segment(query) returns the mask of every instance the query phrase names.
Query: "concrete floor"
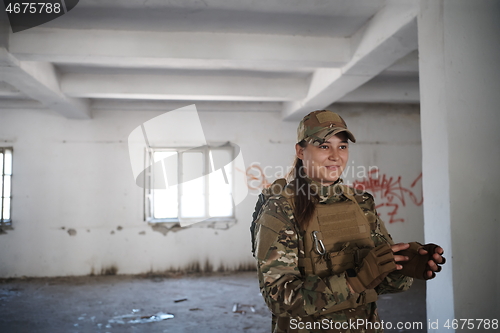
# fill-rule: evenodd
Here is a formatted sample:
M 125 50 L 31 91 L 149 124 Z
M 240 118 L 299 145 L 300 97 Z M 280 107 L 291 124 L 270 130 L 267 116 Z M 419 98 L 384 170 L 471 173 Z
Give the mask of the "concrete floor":
M 76 277 L 0 280 L 0 333 L 25 333 L 48 332 L 52 333 L 105 332 L 187 332 L 206 333 L 237 332 L 260 333 L 270 331 L 270 314 L 259 292 L 256 272 L 239 272 L 204 275 L 172 276 L 92 276 Z M 394 323 L 416 321 L 424 323 L 424 330 L 386 330 L 386 332 L 425 332 L 425 283 L 418 280 L 409 291 L 401 294 L 383 295 L 378 303 L 382 320 Z M 161 314 L 173 314 L 175 318 L 143 323 L 145 321 L 159 319 L 151 316 Z M 235 314 L 235 303 L 239 305 Z M 139 322 L 129 323 L 134 320 Z

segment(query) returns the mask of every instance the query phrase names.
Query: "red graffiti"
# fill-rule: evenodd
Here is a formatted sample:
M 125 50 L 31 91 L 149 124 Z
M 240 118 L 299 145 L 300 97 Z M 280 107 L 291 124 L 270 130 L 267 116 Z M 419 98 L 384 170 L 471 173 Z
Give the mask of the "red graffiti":
M 381 199 L 382 203 L 378 204 L 375 209 L 385 206 L 391 209 L 387 214 L 389 215 L 389 223 L 404 222 L 404 219 L 397 216 L 400 205 L 406 206 L 408 196 L 412 203 L 418 206 L 421 206 L 423 202 L 423 197 L 421 193 L 418 197 L 415 193 L 417 183 L 422 179 L 422 173 L 412 182 L 409 188 L 403 187 L 401 183 L 401 176 L 396 178 L 385 175 L 379 175 L 378 168 L 370 170 L 368 178 L 361 181 L 355 181 L 353 185 L 354 188 L 369 192 L 377 199 Z
M 388 177 L 386 174 L 380 175 L 378 169 L 374 168 L 368 174 L 368 178 L 353 183 L 353 187 L 360 190 L 370 192 L 379 203 L 375 208 L 387 207 L 390 211 L 386 213 L 389 217 L 389 223 L 401 222 L 405 222 L 404 218 L 398 216 L 400 206 L 406 206 L 409 198 L 409 201 L 417 206 L 421 206 L 423 202 L 423 197 L 417 185 L 422 178 L 422 172 L 416 177 L 408 188 L 402 186 L 402 177 Z M 261 166 L 257 164 L 252 164 L 245 170 L 238 169 L 238 171 L 246 174 L 247 180 L 247 185 L 249 190 L 261 190 L 270 186 L 271 184 L 267 179 Z
M 245 173 L 247 178 L 247 185 L 248 189 L 253 190 L 261 190 L 270 186 L 271 185 L 268 181 L 263 170 L 260 166 L 256 164 L 251 164 L 245 171 L 238 169 L 238 171 Z

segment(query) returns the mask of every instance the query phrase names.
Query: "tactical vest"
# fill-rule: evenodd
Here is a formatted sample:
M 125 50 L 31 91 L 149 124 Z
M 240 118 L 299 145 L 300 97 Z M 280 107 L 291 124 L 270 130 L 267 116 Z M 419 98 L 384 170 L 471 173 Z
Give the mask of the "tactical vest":
M 375 229 L 375 224 L 370 224 L 355 198 L 351 189 L 345 185 L 340 185 L 343 193 L 348 200 L 329 204 L 317 203 L 312 217 L 306 229 L 301 231 L 303 241 L 299 243 L 299 256 L 298 265 L 302 273 L 306 275 L 316 275 L 323 278 L 328 276 L 342 274 L 348 269 L 354 269 L 359 266 L 366 255 L 375 245 L 371 237 L 371 231 Z M 365 291 L 358 296 L 354 295 L 347 300 L 321 313 L 325 314 L 357 307 L 377 300 L 378 296 L 374 288 Z M 292 191 L 284 189 L 281 194 L 286 198 L 293 209 L 294 206 Z M 282 184 L 282 180 L 278 181 Z

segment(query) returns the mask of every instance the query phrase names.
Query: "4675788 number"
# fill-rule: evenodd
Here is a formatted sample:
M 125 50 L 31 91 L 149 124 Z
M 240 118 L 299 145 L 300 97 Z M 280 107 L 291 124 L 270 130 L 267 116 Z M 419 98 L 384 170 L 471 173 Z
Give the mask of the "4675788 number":
M 19 2 L 21 3 L 16 2 L 14 3 L 10 2 L 6 7 L 6 11 L 10 14 L 14 13 L 15 14 L 50 14 L 54 13 L 57 14 L 61 13 L 62 8 L 60 3 L 42 2 Z
M 449 319 L 444 323 L 443 327 L 449 329 L 477 329 L 490 330 L 488 329 L 497 330 L 499 327 L 499 320 L 497 319 L 455 319 L 451 320 Z

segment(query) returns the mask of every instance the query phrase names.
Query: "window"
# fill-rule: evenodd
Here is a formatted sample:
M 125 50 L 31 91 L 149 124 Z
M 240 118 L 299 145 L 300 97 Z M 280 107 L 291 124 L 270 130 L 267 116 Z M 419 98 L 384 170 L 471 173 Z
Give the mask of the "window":
M 0 191 L 1 191 L 0 196 L 0 227 L 6 226 L 10 226 L 12 221 L 11 218 L 11 199 L 12 195 L 11 193 L 12 165 L 12 156 L 13 148 L 4 148 L 0 147 L 0 175 L 1 177 L 0 182 L 1 186 Z
M 149 150 L 146 163 L 151 166 L 145 174 L 146 218 L 148 222 L 168 222 L 191 221 L 191 223 L 208 220 L 234 220 L 234 208 L 232 195 L 233 189 L 233 170 L 227 166 L 234 158 L 234 147 L 229 143 L 219 146 L 205 146 L 193 148 L 154 148 Z

